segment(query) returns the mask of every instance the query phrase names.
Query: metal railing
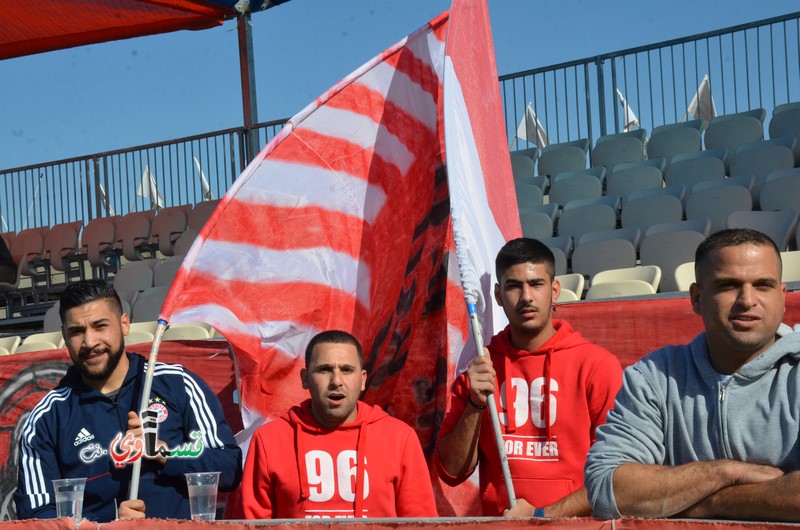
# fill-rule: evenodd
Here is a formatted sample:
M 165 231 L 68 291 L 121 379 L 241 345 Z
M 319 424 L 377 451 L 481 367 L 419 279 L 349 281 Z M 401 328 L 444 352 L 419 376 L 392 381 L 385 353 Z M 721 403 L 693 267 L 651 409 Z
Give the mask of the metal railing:
M 513 141 L 528 106 L 551 144 L 589 137 L 592 146 L 599 136 L 640 127 L 650 131 L 655 127 L 693 117 L 686 112 L 706 75 L 716 114 L 728 114 L 760 107 L 770 110 L 780 103 L 800 100 L 800 12 L 743 25 L 499 77 L 508 137 L 512 149 L 530 147 L 530 141 Z M 248 134 L 258 135 L 257 145 L 266 145 L 286 121 L 278 120 L 260 124 L 250 131 L 239 128 L 60 161 L 0 171 L 0 231 L 13 231 L 109 215 L 196 202 L 222 196 L 256 153 L 245 153 Z M 627 101 L 627 110 L 621 105 L 620 95 Z M 697 112 L 710 112 L 701 105 Z
M 279 120 L 259 124 L 249 131 L 238 128 L 42 164 L 0 171 L 0 233 L 81 220 L 86 222 L 96 217 L 125 214 L 129 212 L 185 204 L 191 204 L 222 196 L 256 153 L 246 153 L 247 135 L 256 135 L 256 145 L 264 145 L 276 135 L 286 120 Z
M 500 81 L 509 141 L 513 148 L 532 147 L 534 142 L 514 140 L 529 104 L 533 112 L 526 121 L 525 136 L 533 140 L 537 119 L 550 144 L 588 138 L 594 144 L 599 136 L 641 127 L 649 131 L 658 126 L 694 118 L 687 110 L 705 78 L 718 116 L 758 108 L 770 110 L 781 103 L 800 100 L 800 12 L 781 16 L 720 30 L 503 76 Z

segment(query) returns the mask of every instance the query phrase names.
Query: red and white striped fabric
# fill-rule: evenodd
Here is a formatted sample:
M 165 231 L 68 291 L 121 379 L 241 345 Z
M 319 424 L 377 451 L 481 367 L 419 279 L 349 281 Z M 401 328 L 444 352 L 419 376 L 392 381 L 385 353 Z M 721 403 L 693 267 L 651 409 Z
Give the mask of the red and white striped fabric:
M 184 261 L 162 310 L 162 318 L 173 323 L 205 321 L 217 328 L 234 346 L 240 377 L 245 427 L 280 414 L 307 396 L 298 379 L 306 344 L 318 331 L 337 328 L 352 332 L 364 346 L 369 376 L 364 401 L 380 405 L 415 428 L 428 455 L 432 453 L 457 359 L 469 337 L 463 291 L 455 261 L 448 180 L 445 170 L 443 92 L 446 40 L 453 24 L 444 13 L 337 84 L 296 116 L 245 170 L 214 212 Z M 488 128 L 475 136 L 482 168 L 480 208 L 487 209 L 485 190 L 490 192 L 489 203 L 500 219 L 515 219 L 516 205 L 501 113 L 477 118 L 475 123 Z M 500 108 L 493 54 L 489 46 L 490 59 L 467 67 L 498 102 L 477 110 L 495 112 Z M 456 2 L 452 12 L 480 13 L 476 36 L 489 29 L 485 2 Z M 458 51 L 448 43 L 448 55 L 457 63 Z M 501 234 L 494 221 L 493 235 Z M 469 99 L 475 95 L 469 83 Z

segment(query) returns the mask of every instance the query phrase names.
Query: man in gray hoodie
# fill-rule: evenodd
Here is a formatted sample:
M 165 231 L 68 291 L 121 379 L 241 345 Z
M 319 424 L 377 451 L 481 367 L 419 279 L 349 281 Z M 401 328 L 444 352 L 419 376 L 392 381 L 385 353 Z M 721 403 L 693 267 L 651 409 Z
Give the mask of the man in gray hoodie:
M 625 370 L 621 389 L 603 427 L 599 427 L 585 467 L 585 483 L 595 516 L 612 519 L 620 516 L 712 518 L 800 521 L 800 335 L 780 323 L 784 314 L 786 286 L 781 283 L 781 259 L 777 247 L 767 235 L 746 228 L 715 232 L 697 248 L 695 260 L 696 282 L 689 289 L 693 311 L 702 317 L 705 330 L 686 345 L 668 346 L 650 354 Z

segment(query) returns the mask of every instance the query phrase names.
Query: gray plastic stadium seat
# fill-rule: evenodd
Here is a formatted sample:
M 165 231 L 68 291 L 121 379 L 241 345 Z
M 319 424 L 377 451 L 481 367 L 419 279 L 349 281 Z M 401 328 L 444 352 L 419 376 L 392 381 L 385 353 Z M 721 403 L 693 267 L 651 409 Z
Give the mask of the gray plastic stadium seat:
M 702 120 L 693 120 L 691 125 L 687 122 L 666 125 L 654 128 L 648 141 L 646 148 L 647 155 L 649 159 L 662 157 L 666 159 L 669 164 L 675 155 L 701 151 L 702 145 L 702 138 L 700 130 L 702 126 Z
M 572 271 L 584 275 L 591 281 L 595 274 L 603 270 L 628 268 L 636 266 L 636 250 L 631 242 L 625 239 L 612 239 L 585 243 L 575 248 L 572 257 Z
M 595 204 L 591 205 L 573 208 L 563 211 L 558 222 L 557 235 L 568 235 L 575 239 L 588 232 L 600 230 L 609 230 L 615 228 L 617 219 L 616 212 L 612 207 L 605 204 Z
M 749 191 L 744 187 L 736 185 L 723 186 L 692 192 L 687 199 L 686 208 L 686 219 L 707 218 L 711 219 L 711 229 L 712 233 L 726 228 L 728 216 L 733 212 L 752 210 L 752 199 Z
M 774 210 L 787 210 L 791 209 L 800 210 L 800 168 L 794 168 L 787 170 L 782 170 L 771 173 L 766 177 L 764 185 L 759 196 L 759 200 L 760 208 L 765 211 Z
M 562 289 L 566 289 L 576 294 L 579 299 L 582 295 L 584 289 L 585 279 L 583 275 L 576 273 L 570 273 L 572 274 L 567 274 L 556 276 L 556 278 L 559 282 Z
M 514 181 L 515 192 L 518 206 L 519 209 L 542 205 L 543 197 L 541 188 L 532 183 L 521 181 Z
M 598 138 L 596 144 L 602 143 L 606 141 L 612 140 L 612 141 L 618 138 L 627 137 L 635 138 L 636 139 L 643 143 L 647 136 L 647 130 L 642 128 L 634 129 L 626 132 L 616 133 L 612 133 L 601 136 Z
M 539 149 L 536 147 L 529 147 L 531 148 L 520 149 L 512 152 L 512 154 L 525 156 L 531 159 L 534 163 L 537 161 L 539 154 Z
M 606 169 L 602 166 L 598 167 L 582 169 L 583 170 L 562 172 L 554 176 L 552 180 L 556 182 L 562 179 L 580 175 L 591 175 L 598 179 L 601 183 L 601 185 L 605 183 L 606 175 L 607 174 Z
M 545 213 L 521 209 L 519 213 L 523 236 L 528 238 L 539 239 L 553 236 L 553 226 L 552 219 Z
M 615 194 L 611 194 L 593 198 L 572 200 L 563 206 L 563 210 L 568 210 L 573 208 L 597 204 L 605 204 L 611 206 L 616 211 L 620 210 L 621 203 L 621 199 L 619 195 Z
M 569 257 L 570 259 L 573 249 L 573 239 L 569 236 L 553 236 L 549 237 L 539 238 L 539 241 L 552 249 L 560 249 L 568 261 Z
M 510 156 L 512 171 L 514 181 L 526 181 L 533 178 L 535 168 L 533 160 L 527 156 L 521 155 L 522 154 L 511 153 Z
M 731 186 L 738 186 L 743 187 L 749 191 L 752 195 L 755 179 L 753 175 L 744 174 L 717 180 L 700 182 L 694 185 L 689 191 L 689 195 L 701 191 L 717 188 Z
M 676 197 L 682 202 L 686 199 L 687 191 L 683 185 L 672 185 L 660 188 L 652 189 L 648 189 L 633 191 L 628 195 L 628 201 L 638 199 L 636 198 L 649 197 L 663 195 L 670 195 Z
M 769 236 L 781 252 L 788 250 L 789 243 L 794 235 L 798 220 L 798 212 L 789 210 L 788 211 L 739 211 L 731 213 L 728 217 L 727 222 L 727 228 L 749 228 L 757 230 Z
M 705 239 L 711 232 L 711 220 L 707 218 L 695 218 L 681 221 L 657 224 L 649 227 L 644 235 L 644 237 L 659 233 L 681 231 L 695 231 L 701 233 Z
M 169 290 L 169 286 L 161 286 L 159 287 L 152 287 L 139 294 L 133 307 L 132 312 L 132 320 L 135 322 L 141 322 L 154 321 L 158 319 L 161 308 Z
M 157 263 L 154 268 L 153 275 L 153 286 L 170 286 L 172 283 L 183 261 L 183 256 L 173 256 Z
M 551 177 L 563 172 L 583 170 L 586 166 L 586 155 L 588 151 L 589 143 L 588 138 L 575 141 L 555 144 L 551 144 L 541 150 L 537 166 L 538 170 L 537 175 L 547 175 Z
M 613 173 L 608 177 L 606 193 L 620 195 L 623 205 L 627 202 L 628 196 L 631 192 L 648 189 L 659 189 L 663 187 L 663 179 L 662 172 L 656 164 L 663 165 L 663 158 L 641 162 L 619 164 L 614 169 Z
M 642 161 L 644 154 L 644 150 L 642 141 L 632 136 L 622 135 L 609 135 L 598 140 L 596 145 L 591 154 L 591 167 L 604 166 L 609 174 L 613 174 L 616 165 L 631 162 Z
M 727 149 L 716 149 L 692 153 L 682 154 L 674 156 L 669 167 L 665 171 L 664 178 L 666 185 L 683 185 L 689 190 L 695 183 L 711 180 L 720 180 L 724 178 L 726 173 L 725 161 L 727 154 Z
M 704 134 L 704 143 L 705 149 L 727 148 L 729 159 L 739 145 L 760 141 L 763 139 L 763 122 L 765 114 L 764 109 L 757 109 L 753 111 L 748 111 L 740 113 L 718 116 L 712 119 Z M 726 160 L 726 167 L 728 167 L 729 160 Z
M 567 258 L 564 252 L 561 248 L 555 247 L 549 247 L 552 252 L 553 252 L 555 264 L 555 275 L 562 275 L 567 273 Z
M 730 164 L 730 175 L 734 176 L 746 174 L 752 174 L 755 178 L 755 185 L 752 192 L 754 198 L 758 198 L 766 176 L 774 171 L 794 168 L 794 157 L 793 150 L 796 142 L 794 137 L 789 137 L 740 145 L 736 150 Z M 756 208 L 759 203 L 754 201 Z
M 622 208 L 620 219 L 623 228 L 638 228 L 643 235 L 651 225 L 682 220 L 683 216 L 683 205 L 677 197 L 670 195 L 655 195 L 657 196 L 641 197 L 628 201 Z
M 135 305 L 136 300 L 140 293 L 149 288 L 153 287 L 154 277 L 154 269 L 158 260 L 152 259 L 131 262 L 123 266 L 113 279 L 113 285 L 121 299 L 127 301 L 131 306 Z
M 571 201 L 582 199 L 594 198 L 602 196 L 602 189 L 600 180 L 592 175 L 585 174 L 581 175 L 579 174 L 566 178 L 561 178 L 554 181 L 550 187 L 550 202 L 563 206 Z
M 791 136 L 798 139 L 798 145 L 794 148 L 795 163 L 800 165 L 800 103 L 786 103 L 788 104 L 779 105 L 774 108 L 768 128 L 770 138 L 777 138 Z
M 628 228 L 620 228 L 612 230 L 609 230 L 590 232 L 583 235 L 575 242 L 575 247 L 588 243 L 596 241 L 602 241 L 612 239 L 624 239 L 630 241 L 637 250 L 642 236 L 639 227 L 630 227 Z
M 659 292 L 673 292 L 679 290 L 675 278 L 675 271 L 678 266 L 689 261 L 693 261 L 696 249 L 706 236 L 697 231 L 689 230 L 687 231 L 674 231 L 653 233 L 644 237 L 640 246 L 640 260 L 642 265 L 656 265 L 660 267 L 662 272 L 661 282 Z

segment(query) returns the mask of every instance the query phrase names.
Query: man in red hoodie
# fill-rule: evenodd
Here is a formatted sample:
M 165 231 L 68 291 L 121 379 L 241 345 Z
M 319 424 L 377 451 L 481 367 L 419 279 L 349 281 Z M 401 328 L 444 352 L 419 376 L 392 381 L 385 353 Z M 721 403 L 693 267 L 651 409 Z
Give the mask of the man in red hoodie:
M 596 427 L 603 423 L 621 384 L 621 365 L 609 351 L 587 341 L 565 321 L 552 318 L 561 288 L 555 276 L 554 255 L 543 243 L 532 239 L 520 238 L 508 242 L 500 251 L 496 259 L 495 299 L 507 316 L 510 324 L 490 341 L 487 355 L 476 358 L 454 383 L 450 405 L 440 430 L 436 459 L 437 469 L 444 482 L 455 486 L 471 475 L 478 464 L 483 515 L 498 515 L 551 517 L 588 516 L 592 513 L 583 483 L 583 468 L 588 450 L 594 440 Z M 517 499 L 515 507 L 507 511 L 508 499 L 487 406 L 489 397 L 493 392 L 499 414 L 502 434 Z
M 290 518 L 343 518 L 416 517 L 437 516 L 428 468 L 417 435 L 411 427 L 387 414 L 377 406 L 371 406 L 358 400 L 366 382 L 362 349 L 354 336 L 342 331 L 326 331 L 315 336 L 306 348 L 306 368 L 301 371 L 302 385 L 312 396 L 278 419 L 259 428 L 253 436 L 246 459 L 241 491 L 244 514 L 249 519 Z

